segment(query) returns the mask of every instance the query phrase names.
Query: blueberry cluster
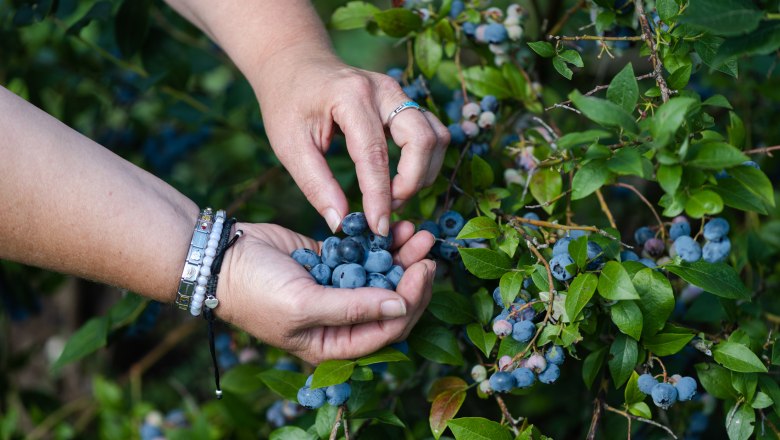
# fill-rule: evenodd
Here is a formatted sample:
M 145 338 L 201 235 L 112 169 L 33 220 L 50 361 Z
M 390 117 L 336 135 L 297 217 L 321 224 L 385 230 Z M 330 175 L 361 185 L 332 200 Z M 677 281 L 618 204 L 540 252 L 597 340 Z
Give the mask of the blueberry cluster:
M 365 216 L 362 212 L 354 212 L 347 215 L 342 222 L 342 231 L 349 236 L 342 238 L 332 236 L 323 241 L 320 255 L 310 249 L 303 248 L 294 250 L 291 257 L 309 271 L 313 278 L 320 284 L 327 287 L 346 288 L 373 287 L 395 290 L 404 272 L 400 266 L 393 264 L 393 258 L 389 251 L 393 241 L 392 232 L 387 236 L 379 236 L 369 230 Z
M 445 260 L 452 261 L 458 260 L 460 256 L 458 248 L 465 247 L 481 247 L 485 245 L 484 240 L 480 239 L 457 239 L 458 235 L 465 225 L 465 220 L 461 214 L 455 211 L 447 211 L 439 217 L 437 222 L 426 220 L 419 225 L 418 230 L 424 230 L 430 232 L 437 240 L 431 251 L 434 256 Z
M 151 411 L 146 415 L 139 431 L 139 436 L 141 440 L 158 440 L 166 438 L 164 433 L 163 428 L 186 428 L 189 424 L 184 410 L 176 409 L 169 412 L 163 417 L 161 413 L 157 411 Z
M 471 373 L 472 378 L 478 383 L 480 391 L 484 394 L 511 392 L 513 388 L 524 389 L 529 388 L 537 381 L 546 384 L 553 384 L 560 376 L 560 367 L 564 362 L 565 354 L 561 346 L 550 346 L 544 354 L 535 353 L 517 362 L 509 356 L 503 356 L 498 360 L 497 369 L 488 379 L 486 368 L 482 365 L 477 365 L 472 368 Z
M 298 390 L 297 397 L 298 403 L 304 407 L 310 409 L 317 409 L 323 406 L 326 402 L 334 406 L 339 406 L 344 404 L 351 396 L 351 386 L 348 382 L 329 386 L 325 388 L 311 388 L 311 384 L 314 376 L 310 375 L 307 379 L 305 385 Z
M 276 400 L 266 411 L 266 419 L 277 428 L 283 426 L 288 422 L 300 415 L 301 409 L 299 405 L 287 400 Z
M 506 8 L 506 13 L 497 7 L 491 7 L 482 12 L 479 23 L 467 21 L 462 24 L 463 33 L 477 44 L 487 44 L 490 51 L 495 55 L 494 62 L 499 67 L 510 60 L 510 42 L 519 41 L 523 35 L 523 29 L 521 23 L 523 16 L 523 8 L 517 4 L 511 4 Z M 464 1 L 454 0 L 450 10 L 450 17 L 457 20 L 465 9 Z
M 493 295 L 494 302 L 503 309 L 493 320 L 493 330 L 496 335 L 501 338 L 509 336 L 519 342 L 528 342 L 533 336 L 536 330 L 533 320 L 536 316 L 536 312 L 530 304 L 524 298 L 530 298 L 528 292 L 523 290 L 520 294 L 508 308 L 503 308 L 503 301 L 501 295 L 500 287 L 494 290 Z
M 669 378 L 669 382 L 658 382 L 649 372 L 641 375 L 638 379 L 637 385 L 641 392 L 651 396 L 655 405 L 663 409 L 667 409 L 678 401 L 686 401 L 691 400 L 696 393 L 697 389 L 697 383 L 694 378 L 687 376 L 674 375 Z
M 561 238 L 556 242 L 553 248 L 553 255 L 549 262 L 551 271 L 554 278 L 560 281 L 569 281 L 575 276 L 568 268 L 575 263 L 569 252 L 569 244 L 578 238 L 586 235 L 585 231 L 577 230 L 571 230 L 569 235 Z M 587 241 L 587 257 L 588 261 L 586 269 L 590 271 L 599 270 L 606 263 L 603 253 L 603 248 L 595 242 Z
M 452 145 L 464 145 L 468 139 L 472 141 L 469 151 L 470 155 L 484 156 L 489 150 L 490 131 L 495 127 L 499 103 L 496 97 L 492 95 L 487 95 L 478 101 L 473 100 L 465 101 L 462 92 L 457 91 L 453 93 L 453 100 L 446 104 L 445 109 L 449 118 L 453 123 L 448 126 L 451 137 Z
M 685 262 L 695 262 L 701 260 L 711 263 L 723 262 L 728 256 L 731 249 L 731 244 L 727 235 L 729 231 L 729 222 L 722 218 L 714 218 L 705 224 L 703 234 L 706 241 L 703 247 L 692 236 L 691 225 L 685 217 L 679 216 L 673 220 L 669 230 L 670 245 L 668 250 L 670 257 L 678 256 Z M 644 226 L 635 231 L 634 238 L 638 245 L 642 247 L 642 257 L 631 251 L 622 251 L 621 256 L 622 261 L 638 261 L 649 267 L 655 267 L 659 264 L 669 261 L 664 255 L 667 245 L 648 227 Z

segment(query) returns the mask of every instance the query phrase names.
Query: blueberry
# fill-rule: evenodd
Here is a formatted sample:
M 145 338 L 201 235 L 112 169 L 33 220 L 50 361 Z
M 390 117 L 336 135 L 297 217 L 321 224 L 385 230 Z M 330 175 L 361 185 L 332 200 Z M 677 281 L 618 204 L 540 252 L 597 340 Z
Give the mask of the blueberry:
M 568 238 L 569 236 L 572 240 L 576 240 L 576 239 L 587 235 L 587 232 L 583 230 L 570 230 L 568 233 Z
M 232 340 L 232 336 L 228 333 L 218 333 L 215 339 L 215 347 L 217 351 L 226 351 L 231 350 Z
M 569 243 L 573 240 L 569 237 L 564 237 L 557 240 L 553 248 L 553 256 L 562 255 L 569 255 L 568 249 Z
M 497 321 L 501 320 L 505 320 L 509 322 L 514 325 L 514 323 L 517 321 L 509 318 L 510 310 L 507 308 L 505 308 L 497 315 L 494 318 L 492 322 L 495 324 Z
M 342 229 L 345 234 L 352 236 L 360 235 L 368 229 L 367 221 L 364 213 L 360 212 L 354 212 L 347 215 L 342 221 Z
M 528 368 L 536 373 L 539 373 L 543 371 L 547 368 L 547 362 L 545 358 L 540 354 L 534 353 L 525 360 L 524 367 Z
M 718 241 L 722 238 L 728 234 L 730 227 L 728 221 L 724 219 L 719 217 L 711 220 L 704 226 L 704 236 L 707 240 L 712 241 Z
M 447 126 L 451 137 L 451 143 L 454 145 L 463 145 L 466 141 L 466 135 L 463 129 L 459 123 L 454 123 Z
M 327 264 L 320 263 L 313 267 L 310 272 L 311 274 L 318 283 L 318 284 L 325 285 L 330 284 L 332 275 L 332 270 Z
M 311 385 L 313 381 L 313 374 L 310 374 L 307 378 L 305 382 L 305 387 L 311 387 Z
M 461 122 L 460 126 L 467 138 L 473 138 L 478 135 L 480 131 L 479 127 L 476 123 L 472 121 L 467 120 Z
M 470 147 L 469 152 L 471 156 L 484 156 L 489 150 L 489 144 L 485 143 L 478 143 L 474 142 Z
M 367 286 L 372 287 L 381 288 L 389 290 L 393 290 L 396 288 L 393 284 L 384 274 L 378 273 L 369 273 L 368 276 Z
M 494 321 L 493 326 L 493 331 L 497 336 L 502 338 L 507 336 L 510 334 L 514 335 L 513 328 L 512 324 L 506 320 L 501 319 Z
M 652 390 L 658 382 L 650 373 L 646 373 L 639 376 L 637 383 L 639 390 L 643 393 L 648 395 L 651 394 Z
M 457 236 L 463 227 L 465 223 L 465 221 L 461 214 L 455 211 L 446 211 L 439 219 L 439 226 L 441 230 L 443 235 L 448 236 Z
M 368 245 L 370 250 L 380 249 L 384 250 L 388 250 L 392 247 L 393 241 L 393 235 L 391 230 L 387 236 L 377 235 L 370 231 L 367 235 Z
M 482 365 L 475 365 L 472 369 L 470 374 L 471 374 L 472 379 L 476 382 L 480 382 L 486 379 L 487 377 L 487 372 L 486 368 Z
M 516 299 L 510 306 L 508 310 L 512 314 L 517 317 L 517 320 L 532 320 L 536 314 L 532 307 L 525 307 L 526 303 L 523 299 Z
M 165 423 L 170 426 L 179 427 L 186 427 L 188 424 L 186 413 L 180 409 L 174 409 L 166 414 L 165 419 Z
M 297 399 L 299 404 L 309 409 L 317 409 L 323 406 L 326 400 L 325 392 L 322 388 L 312 389 L 307 386 L 303 386 L 297 393 Z
M 555 382 L 560 376 L 560 369 L 558 365 L 552 363 L 548 363 L 547 368 L 538 375 L 539 381 L 546 384 L 550 384 Z
M 144 423 L 140 429 L 140 434 L 141 440 L 153 440 L 164 437 L 164 434 L 160 428 L 156 426 L 146 423 Z
M 620 253 L 621 262 L 622 261 L 639 261 L 639 256 L 634 252 L 629 250 L 625 250 Z
M 760 170 L 760 166 L 754 161 L 746 161 L 741 164 L 743 166 L 747 166 L 752 167 L 756 169 Z M 681 399 L 679 400 L 683 400 L 685 399 Z
M 726 179 L 732 177 L 724 170 L 720 170 L 719 172 L 715 174 L 715 179 L 719 180 Z
M 296 250 L 292 252 L 291 257 L 305 268 L 310 271 L 316 265 L 321 263 L 320 257 L 311 249 L 302 248 Z
M 501 307 L 505 306 L 503 304 L 503 300 L 501 296 L 500 287 L 496 287 L 493 292 L 492 295 L 494 301 L 497 306 Z
M 327 265 L 332 269 L 339 265 L 341 261 L 341 259 L 338 253 L 338 247 L 342 239 L 332 236 L 324 240 L 321 249 L 321 259 L 323 263 Z
M 403 69 L 399 68 L 391 68 L 385 73 L 392 78 L 397 82 L 400 84 L 403 80 L 403 76 L 404 72 Z
M 677 401 L 677 391 L 675 387 L 668 383 L 658 383 L 652 388 L 651 393 L 652 398 L 655 405 L 663 409 L 667 409 Z
M 338 288 L 340 287 L 340 283 L 343 272 L 347 265 L 348 264 L 340 264 L 340 265 L 333 269 L 332 273 L 331 282 L 330 284 L 335 287 Z
M 499 44 L 505 41 L 508 37 L 507 29 L 501 24 L 496 23 L 492 23 L 487 25 L 485 29 L 485 33 L 484 37 L 487 42 L 493 44 Z
M 695 262 L 701 259 L 702 255 L 702 250 L 698 243 L 689 236 L 684 235 L 677 238 L 673 244 L 675 252 L 681 257 L 683 261 L 690 262 Z
M 536 331 L 536 328 L 533 322 L 528 320 L 522 320 L 514 324 L 512 328 L 512 338 L 519 342 L 528 342 L 532 338 Z
M 409 345 L 407 341 L 406 340 L 402 340 L 402 341 L 397 342 L 390 345 L 390 347 L 395 349 L 401 352 L 406 355 L 410 354 L 409 353 Z
M 424 230 L 429 232 L 436 238 L 441 237 L 441 231 L 437 223 L 430 220 L 426 220 L 420 224 L 417 230 L 422 231 Z
M 644 242 L 644 251 L 648 253 L 651 257 L 657 258 L 664 254 L 663 253 L 665 249 L 665 245 L 662 239 L 656 238 L 651 238 Z
M 490 377 L 489 382 L 491 387 L 493 391 L 501 393 L 509 392 L 515 385 L 515 381 L 513 376 L 508 372 L 499 371 L 495 373 Z
M 356 288 L 365 286 L 366 284 L 367 275 L 365 270 L 360 264 L 350 263 L 346 264 L 340 275 L 339 286 L 341 288 Z
M 350 398 L 351 394 L 351 386 L 347 383 L 340 383 L 342 384 L 333 385 L 326 388 L 325 393 L 327 401 L 330 405 L 334 406 L 338 406 L 342 405 Z
M 636 230 L 634 234 L 634 238 L 637 244 L 641 246 L 648 240 L 654 237 L 655 233 L 648 227 L 644 226 Z
M 286 421 L 284 414 L 282 412 L 283 400 L 278 400 L 273 403 L 266 411 L 266 418 L 272 425 L 276 427 L 280 427 L 284 425 Z
M 355 237 L 349 237 L 342 240 L 341 241 L 338 246 L 338 254 L 342 262 L 347 263 L 362 263 L 365 256 L 365 250 L 363 244 Z
M 522 216 L 526 219 L 539 221 L 540 217 L 535 213 L 533 212 L 529 212 Z M 529 224 L 525 224 L 526 227 L 533 230 L 537 230 L 540 228 L 537 226 Z
M 731 249 L 731 244 L 728 237 L 724 237 L 719 241 L 708 241 L 703 248 L 703 259 L 710 263 L 715 263 L 725 261 L 729 254 Z
M 686 221 L 682 221 L 680 222 L 676 222 L 672 224 L 669 230 L 670 239 L 673 241 L 682 236 L 691 236 L 691 228 L 690 224 Z
M 454 101 L 450 101 L 445 104 L 445 112 L 450 121 L 459 121 L 461 118 L 461 109 L 464 102 L 455 100 Z M 459 126 L 458 124 L 452 124 Z M 449 129 L 452 126 L 448 126 Z
M 414 84 L 410 84 L 402 87 L 402 91 L 412 100 L 417 100 L 425 97 L 425 92 L 418 87 L 418 86 Z
M 549 263 L 553 277 L 560 281 L 567 281 L 574 277 L 566 268 L 574 263 L 573 259 L 567 254 L 560 254 L 555 256 L 551 259 Z
M 545 352 L 545 358 L 549 364 L 550 363 L 557 365 L 562 365 L 565 359 L 565 354 L 562 347 L 557 345 L 553 345 Z
M 463 119 L 472 121 L 476 120 L 481 112 L 481 109 L 478 103 L 472 102 L 464 104 L 461 110 L 462 115 Z
M 452 19 L 456 19 L 465 9 L 464 1 L 460 0 L 454 0 L 451 4 L 449 15 Z
M 587 270 L 597 270 L 601 268 L 605 263 L 605 259 L 603 255 L 603 250 L 601 246 L 594 242 L 587 242 L 587 259 L 590 260 L 586 267 Z
M 471 38 L 475 38 L 476 29 L 477 25 L 475 23 L 469 22 L 464 22 L 462 26 L 462 29 L 465 35 Z
M 511 371 L 514 367 L 514 362 L 511 356 L 507 355 L 506 355 L 499 357 L 498 363 L 498 367 L 499 371 Z
M 689 376 L 685 376 L 680 379 L 676 382 L 675 387 L 677 391 L 677 396 L 679 401 L 686 401 L 691 400 L 696 393 L 697 389 L 697 383 L 695 379 Z
M 485 95 L 480 102 L 480 106 L 483 111 L 496 112 L 498 109 L 499 103 L 496 97 L 492 95 Z
M 383 273 L 389 270 L 393 265 L 393 259 L 391 254 L 385 250 L 380 249 L 369 251 L 365 259 L 364 267 L 367 272 Z
M 461 247 L 467 247 L 467 243 L 463 240 L 456 239 L 454 236 L 445 237 L 444 242 L 441 242 L 439 249 L 439 251 L 442 257 L 443 258 L 450 261 L 454 261 L 459 258 L 460 254 L 458 249 Z
M 658 266 L 657 265 L 652 259 L 646 258 L 641 258 L 639 261 L 639 263 L 641 263 L 647 267 L 651 268 L 655 268 Z
M 516 369 L 511 373 L 515 381 L 516 386 L 519 388 L 527 388 L 531 387 L 534 383 L 536 379 L 535 375 L 529 368 L 521 367 Z
M 388 280 L 392 283 L 394 287 L 397 287 L 401 279 L 404 272 L 403 268 L 397 265 L 393 265 L 385 274 Z

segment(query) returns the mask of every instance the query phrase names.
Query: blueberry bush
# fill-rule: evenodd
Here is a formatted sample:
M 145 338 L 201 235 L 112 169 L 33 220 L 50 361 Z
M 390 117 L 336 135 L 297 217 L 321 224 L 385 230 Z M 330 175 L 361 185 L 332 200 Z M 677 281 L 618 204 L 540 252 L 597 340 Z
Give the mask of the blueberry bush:
M 306 365 L 236 329 L 221 327 L 215 344 L 226 397 L 211 399 L 210 365 L 202 325 L 128 292 L 104 311 L 88 310 L 79 329 L 57 350 L 46 345 L 48 378 L 32 385 L 16 381 L 34 357 L 30 350 L 2 350 L 1 438 L 270 438 L 274 439 L 371 438 L 539 439 L 544 438 L 780 438 L 780 308 L 778 262 L 780 251 L 780 211 L 774 202 L 780 171 L 774 156 L 780 136 L 780 3 L 776 0 L 525 0 L 515 3 L 484 0 L 394 0 L 390 2 L 315 2 L 332 32 L 337 51 L 351 63 L 387 72 L 407 93 L 446 122 L 452 138 L 440 177 L 396 214 L 438 237 L 430 256 L 439 262 L 432 302 L 409 338 L 363 358 Z M 274 221 L 325 240 L 321 254 L 302 249 L 292 254 L 323 285 L 394 287 L 402 273 L 385 252 L 393 238 L 368 234 L 359 206 L 344 222 L 345 238 L 331 237 L 270 152 L 251 89 L 218 49 L 163 4 L 146 0 L 79 2 L 71 0 L 16 0 L 0 4 L 0 83 L 137 164 L 153 171 L 202 205 L 225 206 L 244 221 Z M 61 277 L 2 261 L 0 276 L 5 324 L 12 329 L 37 316 L 63 282 Z M 360 200 L 355 177 L 341 139 L 335 139 L 327 158 L 351 200 Z M 84 388 L 69 399 L 56 392 L 74 374 Z

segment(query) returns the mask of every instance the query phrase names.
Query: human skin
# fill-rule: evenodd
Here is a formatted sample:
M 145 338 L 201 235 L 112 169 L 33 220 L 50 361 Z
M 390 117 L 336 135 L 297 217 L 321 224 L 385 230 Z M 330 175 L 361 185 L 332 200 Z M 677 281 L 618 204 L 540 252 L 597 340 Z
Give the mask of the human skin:
M 128 162 L 80 134 L 0 86 L 0 159 L 0 222 L 4 227 L 0 235 L 0 257 L 122 287 L 162 302 L 173 302 L 199 208 L 189 199 L 158 178 Z M 424 258 L 434 241 L 428 232 L 415 233 L 412 223 L 402 222 L 393 227 L 396 238 L 395 261 L 407 269 L 396 291 L 372 288 L 348 289 L 325 289 L 288 255 L 296 248 L 309 247 L 317 251 L 320 243 L 276 225 L 238 223 L 236 227 L 245 233 L 226 254 L 217 291 L 220 304 L 216 314 L 261 339 L 313 363 L 332 358 L 349 358 L 366 354 L 406 336 L 428 303 L 436 264 Z
M 232 0 L 219 2 L 219 6 L 208 0 L 167 0 L 168 4 L 201 29 L 223 48 L 252 85 L 260 103 L 266 132 L 276 154 L 308 199 L 335 232 L 348 210 L 347 200 L 323 157 L 337 126 L 344 133 L 349 153 L 354 162 L 359 185 L 363 195 L 363 207 L 372 231 L 387 236 L 391 211 L 398 208 L 421 188 L 432 184 L 438 174 L 450 136 L 445 126 L 433 114 L 410 110 L 400 112 L 390 125 L 388 132 L 402 151 L 396 174 L 391 181 L 384 124 L 392 110 L 408 99 L 396 82 L 388 76 L 347 66 L 333 53 L 327 33 L 308 0 Z

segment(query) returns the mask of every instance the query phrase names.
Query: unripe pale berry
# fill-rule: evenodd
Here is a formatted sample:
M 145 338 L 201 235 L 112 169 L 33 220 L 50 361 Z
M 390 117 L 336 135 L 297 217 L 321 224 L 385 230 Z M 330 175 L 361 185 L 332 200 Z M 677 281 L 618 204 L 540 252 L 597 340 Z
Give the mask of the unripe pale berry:
M 496 117 L 494 113 L 490 111 L 486 111 L 479 115 L 478 124 L 479 127 L 485 129 L 491 129 L 495 125 Z
M 498 364 L 499 370 L 503 371 L 512 370 L 513 361 L 511 356 L 505 355 L 499 359 Z
M 478 126 L 475 122 L 469 120 L 461 122 L 461 128 L 468 138 L 472 138 L 477 136 L 479 134 L 480 130 Z
M 546 369 L 548 364 L 544 357 L 541 354 L 535 353 L 528 358 L 525 364 L 525 367 L 530 369 L 538 374 Z
M 484 381 L 487 377 L 487 372 L 486 368 L 482 365 L 476 365 L 472 368 L 471 372 L 471 376 L 474 380 L 476 382 L 480 382 Z
M 464 119 L 469 120 L 476 120 L 481 113 L 481 109 L 478 103 L 474 102 L 469 102 L 462 107 L 462 115 Z

